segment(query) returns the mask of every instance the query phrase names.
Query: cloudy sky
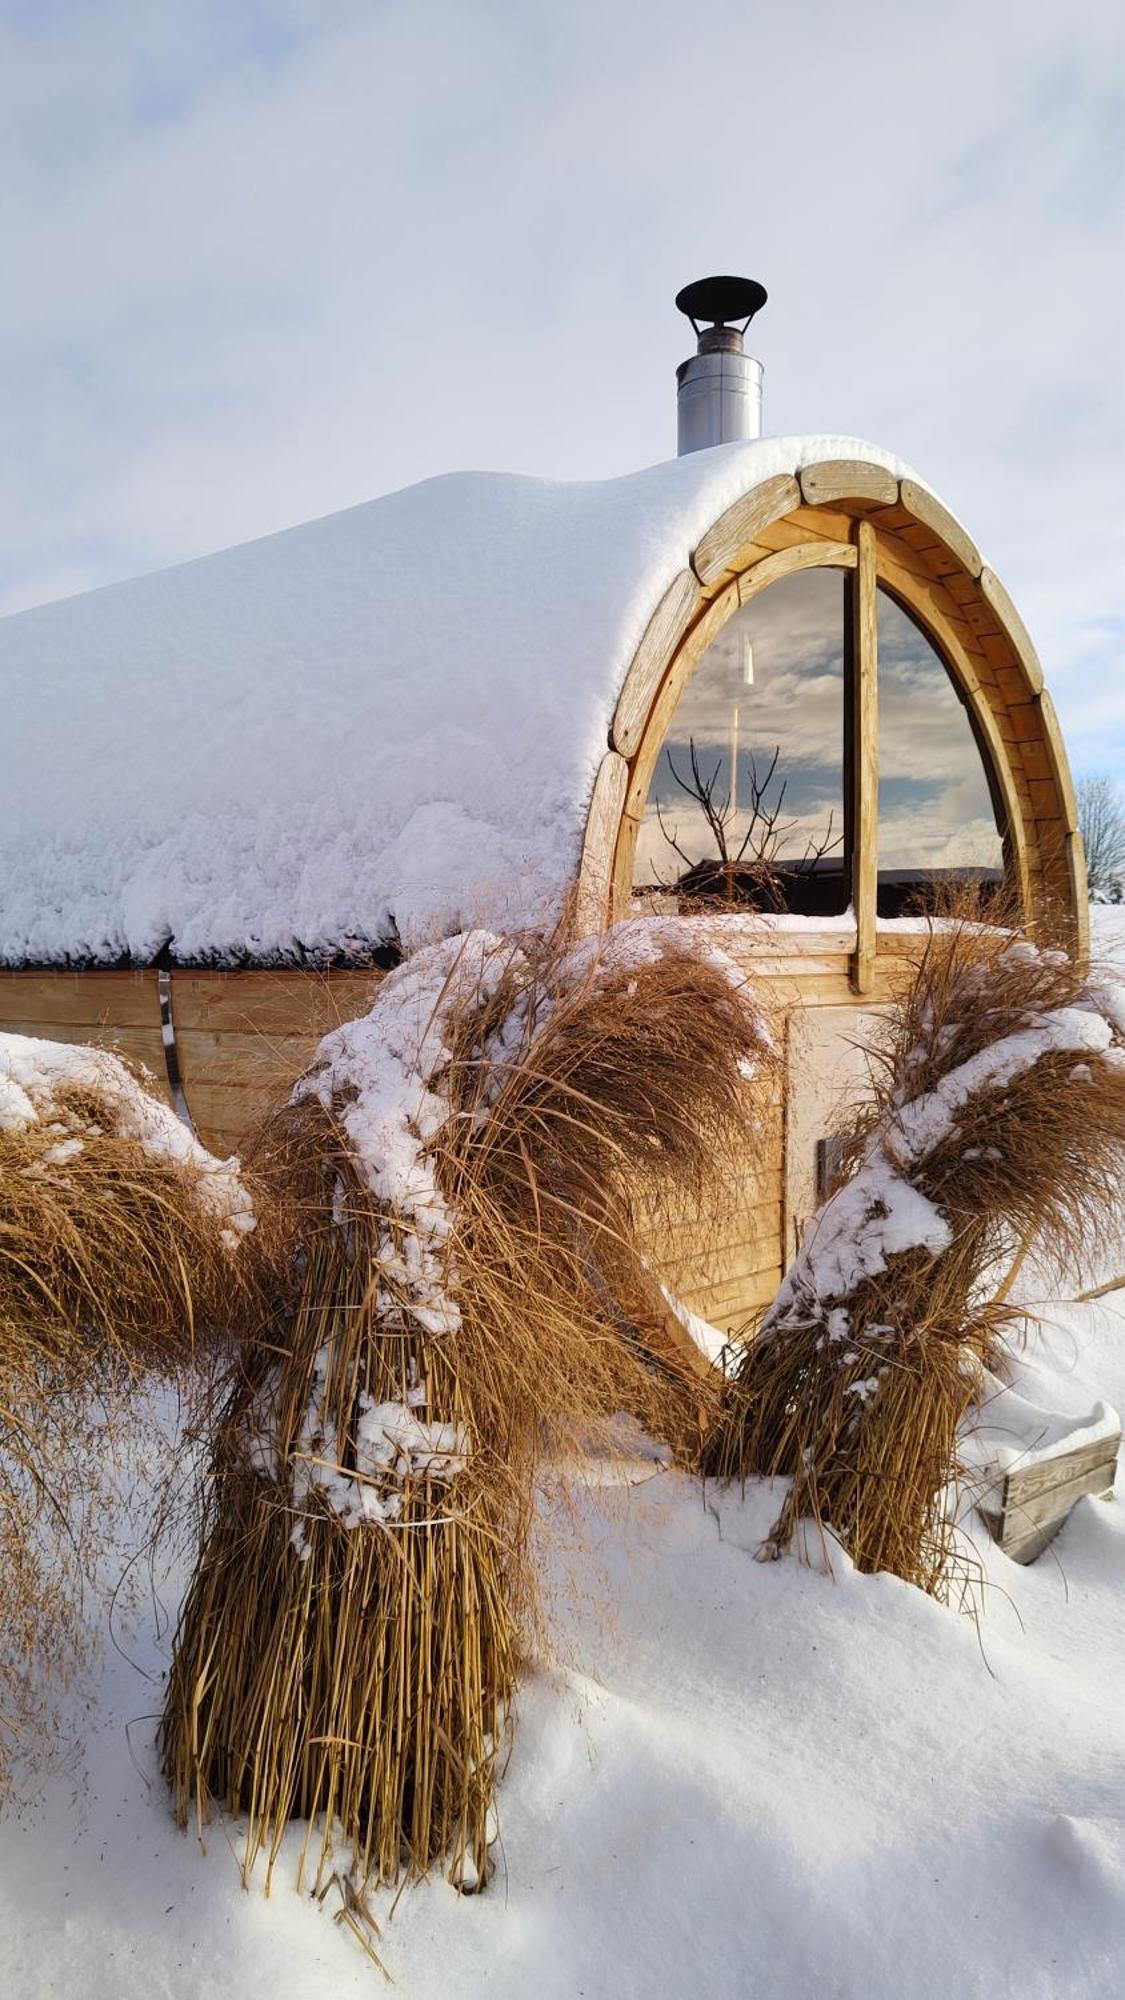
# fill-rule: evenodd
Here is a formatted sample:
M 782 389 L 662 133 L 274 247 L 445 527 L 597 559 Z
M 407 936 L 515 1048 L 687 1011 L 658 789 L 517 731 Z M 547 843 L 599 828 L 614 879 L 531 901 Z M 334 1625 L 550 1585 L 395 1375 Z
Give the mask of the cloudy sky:
M 0 0 L 0 609 L 10 610 L 204 552 L 459 466 L 498 467 L 565 477 L 609 477 L 674 451 L 673 369 L 691 345 L 671 298 L 685 280 L 718 269 L 758 276 L 771 292 L 754 343 L 766 366 L 767 429 L 849 431 L 898 449 L 963 517 L 1022 607 L 1048 668 L 1078 769 L 1125 771 L 1125 672 L 1118 536 L 1123 434 L 1122 37 L 1117 0 L 980 0 L 741 3 L 712 14 L 659 0 L 174 0 Z

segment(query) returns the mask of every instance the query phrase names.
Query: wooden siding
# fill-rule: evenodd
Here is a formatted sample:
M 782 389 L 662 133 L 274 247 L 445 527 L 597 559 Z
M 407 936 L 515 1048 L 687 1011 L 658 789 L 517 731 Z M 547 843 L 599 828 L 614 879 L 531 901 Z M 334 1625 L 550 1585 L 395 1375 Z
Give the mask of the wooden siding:
M 182 969 L 171 974 L 171 994 L 177 1053 L 186 1100 L 202 1142 L 221 1156 L 239 1149 L 260 1119 L 286 1095 L 325 1033 L 340 1022 L 367 1010 L 381 973 L 274 971 L 197 972 Z M 82 972 L 0 971 L 0 1030 L 108 1048 L 150 1070 L 156 1090 L 169 1101 L 156 972 Z
M 166 1079 L 156 973 L 147 971 L 106 972 L 38 971 L 32 972 L 0 970 L 0 1031 L 107 1048 L 152 1072 L 158 1091 L 170 1102 Z
M 773 1298 L 787 1260 L 785 1246 L 798 1219 L 786 1214 L 784 1105 L 779 1098 L 764 1123 L 759 1156 L 747 1166 L 745 1177 L 708 1215 L 687 1213 L 649 1238 L 648 1252 L 658 1276 L 690 1309 L 734 1337 L 750 1328 Z M 787 1049 L 789 1017 L 806 1008 L 875 1008 L 885 1005 L 917 959 L 925 938 L 898 931 L 876 934 L 876 955 L 868 992 L 858 1004 L 850 976 L 855 943 L 855 926 L 841 924 L 836 931 L 783 933 L 773 938 L 747 939 L 726 946 L 754 982 L 777 1042 Z
M 240 1151 L 258 1121 L 285 1097 L 326 1031 L 369 1007 L 381 974 L 277 971 L 196 972 L 174 971 L 170 984 L 177 1045 L 186 1099 L 202 1141 L 220 1155 Z M 779 1100 L 761 1132 L 761 1151 L 715 1215 L 685 1214 L 650 1238 L 650 1255 L 659 1277 L 693 1310 L 732 1334 L 745 1328 L 772 1299 L 783 1269 L 786 1234 L 783 1110 Z M 155 972 L 7 972 L 0 972 L 0 1029 L 105 1047 L 146 1065 L 163 1097 L 168 1098 Z M 844 922 L 818 931 L 740 939 L 735 955 L 755 983 L 783 1047 L 792 1009 L 856 1004 L 849 974 L 855 943 L 855 927 Z M 885 1001 L 920 941 L 898 932 L 880 936 L 870 1003 Z

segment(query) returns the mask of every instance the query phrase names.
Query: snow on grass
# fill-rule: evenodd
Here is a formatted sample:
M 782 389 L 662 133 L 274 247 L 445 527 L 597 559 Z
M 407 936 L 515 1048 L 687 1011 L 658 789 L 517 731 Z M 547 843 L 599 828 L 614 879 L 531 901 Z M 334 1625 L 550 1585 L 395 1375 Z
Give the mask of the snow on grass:
M 378 1948 L 408 2000 L 573 2000 L 744 2000 L 744 1996 L 1016 2000 L 1099 2000 L 1115 1991 L 1125 1927 L 1125 1720 L 1125 1508 L 1086 1499 L 1037 1566 L 1020 1570 L 978 1536 L 989 1583 L 981 1628 L 889 1577 L 862 1577 L 834 1550 L 834 1573 L 752 1559 L 776 1511 L 776 1496 L 759 1486 L 718 1498 L 663 1470 L 622 1496 L 600 1488 L 579 1501 L 581 1534 L 555 1537 L 551 1566 L 562 1659 L 524 1682 L 513 1761 L 500 1793 L 502 1869 L 485 1896 L 463 1899 L 441 1878 L 405 1891 Z M 212 1828 L 207 1856 L 171 1827 L 151 1738 L 168 1644 L 143 1622 L 107 1660 L 91 1725 L 83 1790 L 59 1783 L 38 1814 L 0 1826 L 0 1967 L 20 2000 L 81 1993 L 85 2000 L 190 2000 L 225 1992 L 287 2000 L 345 2000 L 383 1990 L 378 1973 L 322 1909 L 291 1889 L 300 1830 L 294 1830 L 272 1900 L 242 1892 L 226 1831 Z M 1048 1332 L 1019 1377 L 1023 1392 L 1054 1408 L 1090 1409 L 1090 1390 L 1125 1401 L 1125 1295 L 1095 1306 L 1050 1308 Z M 170 1611 L 182 1578 L 171 1575 L 162 1594 Z
M 829 1199 L 808 1230 L 760 1329 L 763 1337 L 811 1312 L 825 1320 L 827 1340 L 846 1342 L 849 1331 L 846 1311 L 831 1302 L 845 1300 L 866 1280 L 883 1272 L 891 1258 L 917 1247 L 937 1256 L 952 1243 L 952 1227 L 938 1206 L 915 1186 L 909 1176 L 957 1130 L 960 1114 L 979 1096 L 1002 1089 L 1050 1054 L 1098 1055 L 1112 1061 L 1116 1016 L 1121 1012 L 1123 996 L 1111 981 L 1076 1004 L 1026 1016 L 1022 1027 L 992 1042 L 941 1077 L 931 1089 L 910 1095 L 910 1079 L 924 1059 L 921 1049 L 908 1055 L 905 1081 L 869 1139 L 855 1172 Z M 1007 948 L 998 962 L 1038 957 L 1035 947 L 1021 939 Z M 856 1393 L 874 1392 L 876 1383 L 852 1385 Z M 974 1147 L 964 1157 L 979 1157 Z
M 487 1894 L 463 1899 L 441 1878 L 405 1890 L 378 1946 L 405 2000 L 809 2000 L 1108 2000 L 1120 1990 L 1125 1911 L 1125 1480 L 1111 1503 L 1086 1498 L 1034 1567 L 1016 1567 L 975 1530 L 985 1581 L 979 1625 L 887 1576 L 860 1577 L 835 1549 L 833 1571 L 753 1559 L 776 1513 L 777 1495 L 756 1484 L 721 1497 L 666 1469 L 623 1493 L 603 1484 L 577 1501 L 581 1528 L 549 1537 L 559 1659 L 523 1682 L 513 1758 L 499 1796 L 503 1862 Z M 85 1771 L 76 1787 L 60 1780 L 37 1812 L 0 1824 L 0 1985 L 21 2000 L 196 2000 L 227 1993 L 281 2000 L 355 2000 L 384 1990 L 379 1974 L 329 1914 L 291 1889 L 301 1829 L 292 1829 L 272 1900 L 241 1890 L 227 1829 L 212 1828 L 206 1856 L 172 1827 L 151 1744 L 170 1638 L 142 1618 L 108 1654 L 89 1719 Z M 1013 1394 L 1078 1423 L 1101 1401 L 1125 1408 L 1125 1290 L 1086 1306 L 1034 1298 L 1041 1330 L 1013 1371 Z M 1098 925 L 1098 949 L 1125 948 L 1125 915 Z M 1125 1249 L 1109 1244 L 1090 1285 L 1125 1271 Z M 183 1574 L 163 1578 L 164 1615 L 174 1612 Z
M 453 1221 L 438 1179 L 433 1147 L 451 1114 L 446 1077 L 453 1053 L 452 1040 L 457 1017 L 475 1000 L 483 1003 L 515 966 L 519 950 L 491 933 L 480 931 L 444 940 L 413 955 L 381 982 L 369 1012 L 334 1029 L 318 1046 L 313 1066 L 293 1090 L 294 1102 L 314 1098 L 339 1119 L 372 1192 L 396 1222 L 383 1225 L 378 1260 L 388 1283 L 398 1287 L 399 1299 L 386 1292 L 385 1310 L 392 1313 L 400 1306 L 432 1334 L 455 1331 L 461 1320 L 445 1252 Z
M 488 1065 L 489 1083 L 473 1116 L 486 1119 L 509 1066 L 526 1060 L 560 1004 L 607 975 L 635 975 L 640 968 L 687 951 L 720 973 L 755 1018 L 762 1043 L 768 1042 L 767 1024 L 752 1001 L 744 973 L 713 938 L 678 917 L 626 920 L 604 935 L 581 940 L 536 970 L 518 943 L 476 930 L 423 947 L 381 981 L 367 1015 L 342 1024 L 321 1041 L 310 1069 L 293 1090 L 293 1102 L 316 1100 L 341 1123 L 359 1171 L 375 1197 L 381 1214 L 374 1260 L 379 1285 L 378 1304 L 386 1327 L 418 1322 L 432 1336 L 455 1333 L 461 1324 L 458 1271 L 449 1247 L 455 1221 L 442 1187 L 436 1150 L 455 1109 L 450 1096 L 450 1072 L 459 1031 L 507 986 L 507 1007 L 477 1053 Z M 411 1405 L 380 1404 L 361 1394 L 356 1464 L 346 1470 L 337 1429 L 325 1409 L 331 1344 L 326 1342 L 316 1357 L 311 1395 L 287 1468 L 297 1516 L 290 1539 L 302 1558 L 309 1550 L 302 1505 L 316 1488 L 346 1527 L 399 1519 L 402 1495 L 395 1482 L 424 1470 L 432 1478 L 451 1483 L 463 1469 L 470 1445 L 465 1427 L 426 1423 L 417 1413 L 426 1401 L 422 1385 L 411 1392 Z M 280 1381 L 277 1371 L 250 1407 L 244 1443 L 252 1466 L 269 1477 L 282 1473 L 272 1446 L 270 1404 Z M 664 1294 L 688 1330 L 714 1359 L 725 1345 L 724 1338 Z M 346 1194 L 338 1181 L 333 1207 L 346 1219 Z
M 0 1131 L 18 1131 L 37 1125 L 60 1134 L 60 1143 L 43 1157 L 60 1166 L 83 1151 L 83 1132 L 92 1137 L 109 1128 L 117 1138 L 137 1143 L 154 1159 L 192 1172 L 199 1205 L 222 1222 L 228 1249 L 256 1225 L 252 1201 L 240 1177 L 238 1159 L 217 1160 L 198 1141 L 170 1107 L 145 1087 L 111 1051 L 0 1032 Z M 88 1103 L 94 1122 L 90 1123 L 75 1102 Z

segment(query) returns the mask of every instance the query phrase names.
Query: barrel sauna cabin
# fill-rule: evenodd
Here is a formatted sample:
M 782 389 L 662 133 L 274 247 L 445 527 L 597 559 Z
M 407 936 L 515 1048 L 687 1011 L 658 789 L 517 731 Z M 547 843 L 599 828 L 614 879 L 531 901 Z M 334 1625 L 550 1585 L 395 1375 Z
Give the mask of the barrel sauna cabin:
M 668 1287 L 719 1329 L 740 1327 L 773 1292 L 823 1172 L 836 1094 L 854 1081 L 864 1026 L 925 934 L 917 912 L 938 883 L 965 875 L 1007 885 L 1031 919 L 1050 911 L 1087 948 L 1083 860 L 1066 754 L 1039 660 L 1016 607 L 966 531 L 925 483 L 889 452 L 843 437 L 754 437 L 754 411 L 691 433 L 717 397 L 683 365 L 680 457 L 618 480 L 583 485 L 486 474 L 453 474 L 239 548 L 18 615 L 0 623 L 6 778 L 0 809 L 0 1030 L 103 1045 L 144 1063 L 213 1151 L 236 1153 L 259 1117 L 293 1082 L 328 1027 L 365 1009 L 385 968 L 426 940 L 472 927 L 548 923 L 569 894 L 587 931 L 650 908 L 713 919 L 768 1001 L 789 1055 L 783 1115 L 726 1215 L 686 1221 L 653 1255 Z M 741 356 L 719 309 L 699 342 L 702 377 Z

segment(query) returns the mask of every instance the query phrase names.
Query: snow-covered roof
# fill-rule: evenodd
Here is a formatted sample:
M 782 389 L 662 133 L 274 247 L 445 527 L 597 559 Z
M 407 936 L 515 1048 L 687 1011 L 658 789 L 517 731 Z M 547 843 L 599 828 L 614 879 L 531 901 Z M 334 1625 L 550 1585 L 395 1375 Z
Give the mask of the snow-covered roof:
M 4 783 L 0 789 L 0 963 L 147 963 L 166 946 L 178 960 L 225 962 L 329 954 L 350 938 L 375 943 L 396 933 L 408 944 L 474 923 L 525 920 L 551 904 L 575 872 L 588 797 L 621 683 L 652 610 L 703 534 L 725 508 L 769 478 L 830 458 L 862 459 L 906 475 L 894 456 L 849 438 L 772 438 L 705 451 L 609 482 L 565 483 L 483 473 L 451 474 L 249 544 L 0 621 Z

